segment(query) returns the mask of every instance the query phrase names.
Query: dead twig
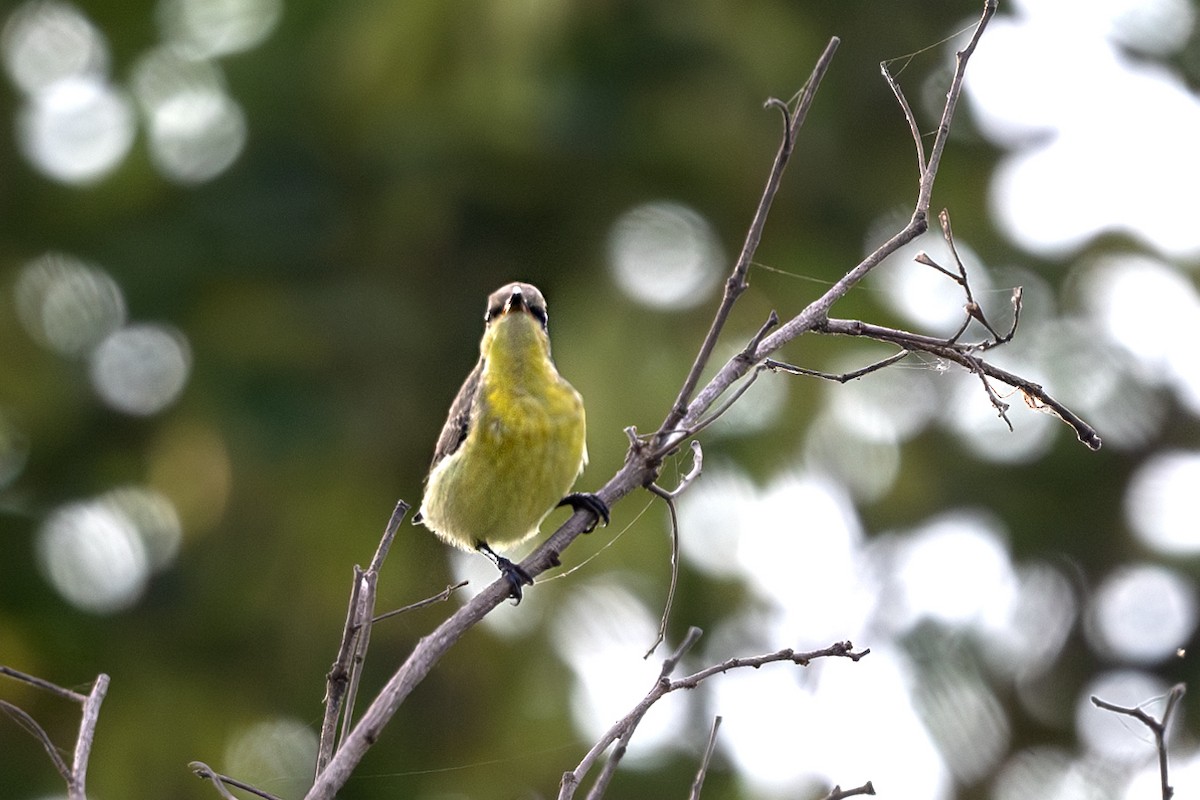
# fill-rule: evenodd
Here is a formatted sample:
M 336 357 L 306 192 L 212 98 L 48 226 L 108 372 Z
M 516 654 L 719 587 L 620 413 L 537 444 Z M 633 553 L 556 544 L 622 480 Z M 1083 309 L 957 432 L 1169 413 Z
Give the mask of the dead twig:
M 87 800 L 86 783 L 88 764 L 95 737 L 100 708 L 106 695 L 110 682 L 109 676 L 102 673 L 97 677 L 86 695 L 64 688 L 45 680 L 8 667 L 0 666 L 0 674 L 81 705 L 81 720 L 72 757 L 72 763 L 68 766 L 47 732 L 32 716 L 12 703 L 0 700 L 0 709 L 41 743 L 55 768 L 66 783 L 68 800 Z
M 239 800 L 227 789 L 227 785 L 248 792 L 264 800 L 283 800 L 276 796 L 251 785 L 228 776 L 216 772 L 203 762 L 199 761 L 192 761 L 188 766 L 196 776 L 209 781 L 224 800 Z
M 339 719 L 341 720 L 341 739 L 345 738 L 352 726 L 353 707 L 369 642 L 374 613 L 378 577 L 400 524 L 410 508 L 402 499 L 395 506 L 367 570 L 355 565 L 354 576 L 346 619 L 338 651 L 327 677 L 324 714 L 315 768 L 317 776 L 323 771 L 333 756 Z
M 718 730 L 723 718 L 718 714 L 713 720 L 707 744 L 696 776 L 693 781 L 689 795 L 689 800 L 699 800 L 700 795 L 712 756 L 715 751 Z
M 822 800 L 842 800 L 849 797 L 865 795 L 874 796 L 876 793 L 872 783 L 869 781 L 861 786 L 845 790 L 841 789 L 840 786 L 835 786 Z
M 1140 707 L 1122 707 L 1091 695 L 1090 701 L 1099 708 L 1136 719 L 1150 729 L 1154 736 L 1159 765 L 1161 796 L 1162 800 L 1169 800 L 1173 797 L 1174 791 L 1169 782 L 1168 771 L 1168 756 L 1166 740 L 1171 718 L 1186 691 L 1186 684 L 1180 683 L 1172 687 L 1167 695 L 1165 708 L 1161 719 L 1156 719 Z
M 643 657 L 648 658 L 665 638 L 666 630 L 678 583 L 679 551 L 679 535 L 678 514 L 675 500 L 701 473 L 703 465 L 703 451 L 698 441 L 692 440 L 691 445 L 693 457 L 692 469 L 680 481 L 674 490 L 668 491 L 653 483 L 647 487 L 651 492 L 665 501 L 669 510 L 671 536 L 670 579 L 667 598 L 665 603 L 656 638 Z
M 888 256 L 926 230 L 930 197 L 959 97 L 968 60 L 995 10 L 995 0 L 988 0 L 968 44 L 959 53 L 938 130 L 923 168 L 913 215 L 908 224 L 826 290 L 824 294 L 787 322 L 765 326 L 749 347 L 734 356 L 701 388 L 697 389 L 734 304 L 747 286 L 747 275 L 799 132 L 839 43 L 835 37 L 829 41 L 798 98 L 793 111 L 777 99 L 766 104 L 784 113 L 785 124 L 781 142 L 737 260 L 725 284 L 725 293 L 697 355 L 670 410 L 655 433 L 643 439 L 632 432 L 624 465 L 595 493 L 610 507 L 634 490 L 653 484 L 659 475 L 663 459 L 691 437 L 725 393 L 785 344 L 825 323 L 831 307 Z M 329 800 L 345 782 L 409 694 L 468 629 L 479 622 L 508 596 L 509 588 L 499 577 L 420 641 L 362 715 L 310 789 L 306 800 Z M 519 565 L 533 578 L 559 563 L 562 552 L 589 526 L 591 514 L 579 510 Z M 564 790 L 571 783 L 564 778 Z
M 603 794 L 635 730 L 651 707 L 666 695 L 681 689 L 694 689 L 709 678 L 740 668 L 758 668 L 770 663 L 789 662 L 799 666 L 808 666 L 814 659 L 835 657 L 846 658 L 856 662 L 870 653 L 869 649 L 855 651 L 852 642 L 840 642 L 820 650 L 799 653 L 789 648 L 759 656 L 732 658 L 676 680 L 669 678 L 683 656 L 701 636 L 700 629 L 692 627 L 679 647 L 664 663 L 658 679 L 644 698 L 624 717 L 612 726 L 588 752 L 574 770 L 564 773 L 560 783 L 559 800 L 571 800 L 583 779 L 610 746 L 617 744 L 588 795 L 588 800 L 598 800 Z

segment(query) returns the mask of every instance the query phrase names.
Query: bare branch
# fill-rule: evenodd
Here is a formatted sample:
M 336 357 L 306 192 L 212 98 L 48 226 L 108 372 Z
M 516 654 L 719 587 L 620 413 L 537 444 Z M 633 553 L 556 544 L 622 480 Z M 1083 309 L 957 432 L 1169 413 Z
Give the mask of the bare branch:
M 86 800 L 86 774 L 100 709 L 110 682 L 109 676 L 103 673 L 97 676 L 89 693 L 85 695 L 8 667 L 0 666 L 1 674 L 81 705 L 81 719 L 71 766 L 68 766 L 46 731 L 30 714 L 10 703 L 0 700 L 0 709 L 10 716 L 17 724 L 39 740 L 56 769 L 66 782 L 68 800 Z
M 463 580 L 448 586 L 436 595 L 378 615 L 372 619 L 373 624 L 383 620 L 448 600 L 454 592 L 469 585 L 469 581 Z
M 766 359 L 763 364 L 763 368 L 776 372 L 786 372 L 794 375 L 815 377 L 844 384 L 896 363 L 909 355 L 910 351 L 903 348 L 901 351 L 877 362 L 847 373 L 835 374 L 800 367 L 771 359 Z
M 696 776 L 693 782 L 689 796 L 689 800 L 699 800 L 700 795 L 710 762 L 712 756 L 715 750 L 718 730 L 723 718 L 718 714 L 714 719 L 711 727 L 708 741 Z
M 852 643 L 845 641 L 820 650 L 798 653 L 790 648 L 759 656 L 732 658 L 673 681 L 668 678 L 682 654 L 683 645 L 664 664 L 663 670 L 646 696 L 623 718 L 613 725 L 589 751 L 574 770 L 564 773 L 560 783 L 559 800 L 571 800 L 582 779 L 600 757 L 614 742 L 619 744 L 597 780 L 597 785 L 606 785 L 617 760 L 624 754 L 623 748 L 650 708 L 664 696 L 679 689 L 693 689 L 709 678 L 740 668 L 757 668 L 775 662 L 790 662 L 799 666 L 807 666 L 816 659 L 831 657 L 847 658 L 856 662 L 868 654 L 870 650 L 855 651 Z M 699 636 L 699 629 L 693 628 L 684 643 L 688 648 Z M 599 797 L 595 785 L 588 796 L 589 800 Z
M 365 572 L 356 564 L 344 629 L 335 660 L 327 676 L 325 708 L 315 769 L 318 776 L 333 756 L 337 727 L 340 718 L 343 740 L 351 728 L 353 707 L 369 642 L 371 626 L 374 620 L 374 611 L 378 576 L 400 524 L 410 508 L 406 501 L 400 500 L 393 509 L 369 567 Z
M 76 742 L 69 792 L 71 800 L 87 800 L 86 785 L 88 762 L 94 741 L 95 729 L 98 722 L 100 708 L 106 695 L 110 680 L 109 675 L 101 673 L 94 682 L 92 689 L 83 704 L 79 731 Z
M 195 775 L 212 783 L 214 787 L 224 800 L 239 800 L 228 790 L 227 785 L 250 793 L 265 800 L 282 800 L 278 797 L 244 782 L 216 772 L 203 762 L 195 761 L 189 763 L 189 767 Z
M 785 112 L 784 134 L 761 198 L 749 228 L 739 257 L 725 284 L 725 291 L 712 323 L 689 373 L 681 387 L 678 397 L 655 437 L 660 445 L 672 438 L 680 422 L 689 412 L 689 404 L 700 377 L 709 360 L 734 304 L 748 285 L 747 275 L 762 235 L 768 215 L 794 147 L 796 134 L 804 123 L 817 91 L 830 65 L 840 41 L 837 37 L 832 37 L 817 62 L 797 101 L 795 109 L 789 116 L 784 105 L 776 100 L 769 100 L 767 106 L 779 108 Z
M 87 696 L 32 675 L 14 669 L 9 667 L 0 665 L 0 674 L 30 685 L 59 697 L 82 705 L 87 700 Z
M 0 700 L 0 711 L 4 711 L 15 723 L 39 741 L 50 758 L 55 768 L 61 776 L 69 785 L 71 781 L 71 769 L 66 763 L 46 731 L 34 718 L 22 709 L 8 701 Z
M 747 274 L 799 131 L 839 41 L 833 38 L 818 61 L 785 126 L 784 135 L 739 257 L 726 281 L 724 295 L 693 364 L 660 428 L 644 440 L 629 428 L 630 446 L 623 465 L 596 494 L 610 507 L 626 495 L 657 480 L 663 458 L 691 436 L 725 392 L 758 367 L 763 360 L 803 333 L 821 328 L 829 332 L 828 310 L 885 258 L 926 230 L 930 197 L 959 96 L 968 59 L 995 9 L 995 0 L 988 0 L 968 46 L 960 52 L 936 137 L 922 175 L 913 215 L 908 224 L 852 269 L 798 315 L 779 326 L 765 326 L 761 335 L 755 337 L 753 350 L 736 353 L 698 392 L 699 378 L 708 363 L 735 301 L 746 288 Z M 319 776 L 307 796 L 308 800 L 329 800 L 343 784 L 408 695 L 459 638 L 508 596 L 509 588 L 504 578 L 498 578 L 421 640 L 389 680 Z M 560 555 L 592 522 L 590 513 L 580 509 L 519 565 L 533 578 L 560 562 Z M 567 774 L 562 789 L 569 796 L 575 789 Z M 777 100 L 767 106 L 782 109 Z M 850 651 L 836 654 L 851 657 Z
M 1175 791 L 1170 785 L 1168 775 L 1168 756 L 1166 742 L 1171 717 L 1186 692 L 1186 684 L 1180 683 L 1172 687 L 1167 695 L 1166 704 L 1161 720 L 1155 718 L 1139 707 L 1122 707 L 1091 695 L 1091 702 L 1099 708 L 1135 718 L 1149 728 L 1155 737 L 1159 765 L 1161 796 L 1162 800 L 1171 800 Z
M 998 380 L 1020 391 L 1028 407 L 1053 414 L 1073 428 L 1080 442 L 1093 450 L 1098 450 L 1102 444 L 1101 436 L 1091 426 L 1046 392 L 1041 385 L 995 366 L 973 355 L 963 345 L 948 345 L 944 340 L 853 320 L 829 319 L 813 330 L 819 333 L 835 334 L 869 338 L 893 344 L 911 351 L 922 351 L 958 364 L 977 374 Z M 988 386 L 991 397 L 995 396 Z
M 655 483 L 649 484 L 647 488 L 666 502 L 669 512 L 671 537 L 670 576 L 668 591 L 656 638 L 644 655 L 647 659 L 665 638 L 666 630 L 678 583 L 679 553 L 679 533 L 678 514 L 674 499 L 683 491 L 701 474 L 703 462 L 703 452 L 698 441 L 692 440 L 691 445 L 693 456 L 693 467 L 681 480 L 677 487 L 671 491 L 663 489 Z
M 961 91 L 967 64 L 983 32 L 996 10 L 995 0 L 986 0 L 983 11 L 966 47 L 956 54 L 956 65 L 937 133 L 926 163 L 917 127 L 911 117 L 911 109 L 895 81 L 888 81 L 910 122 L 923 167 L 913 214 L 908 224 L 888 239 L 798 314 L 763 338 L 750 358 L 741 352 L 725 364 L 709 382 L 695 394 L 682 416 L 668 418 L 675 424 L 660 429 L 660 438 L 665 434 L 671 437 L 666 440 L 671 446 L 689 434 L 717 400 L 752 368 L 798 336 L 823 327 L 832 306 L 889 256 L 927 230 L 930 198 Z
M 872 782 L 868 782 L 856 788 L 845 790 L 841 789 L 840 786 L 835 786 L 822 800 L 842 800 L 848 797 L 865 795 L 874 796 L 876 793 L 874 788 Z

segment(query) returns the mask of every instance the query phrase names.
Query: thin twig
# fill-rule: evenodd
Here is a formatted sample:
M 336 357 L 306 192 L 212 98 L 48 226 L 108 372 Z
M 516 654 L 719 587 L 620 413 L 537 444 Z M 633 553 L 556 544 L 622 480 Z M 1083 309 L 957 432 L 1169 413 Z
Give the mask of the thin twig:
M 88 762 L 94 741 L 96 727 L 98 723 L 100 708 L 106 695 L 110 680 L 108 675 L 102 673 L 97 677 L 89 694 L 83 704 L 79 731 L 76 742 L 69 793 L 70 800 L 87 800 L 86 785 Z
M 911 135 L 917 151 L 918 175 L 923 177 L 927 168 L 923 143 L 919 126 L 905 95 L 888 67 L 888 61 L 882 61 L 880 65 L 881 72 L 899 104 L 909 126 Z
M 71 769 L 62 757 L 58 749 L 42 726 L 30 715 L 22 709 L 8 701 L 0 700 L 0 711 L 4 712 L 20 727 L 37 739 L 50 758 L 55 768 L 63 779 L 69 785 L 71 781 Z
M 372 619 L 373 624 L 395 616 L 417 610 L 421 608 L 448 600 L 454 592 L 469 585 L 469 581 L 463 580 L 448 586 L 436 595 L 430 597 L 390 611 L 379 614 Z
M 701 763 L 692 784 L 688 800 L 699 800 L 703 785 L 716 744 L 718 730 L 722 721 L 722 717 L 716 714 L 712 724 L 707 744 L 702 757 Z
M 843 384 L 887 367 L 907 357 L 911 353 L 906 348 L 886 358 L 850 372 L 836 374 L 813 370 L 789 364 L 772 359 L 766 359 L 763 363 L 762 367 L 771 371 L 786 372 L 794 375 L 815 377 Z
M 356 564 L 344 627 L 337 654 L 328 674 L 323 718 L 314 774 L 319 775 L 332 759 L 338 738 L 337 731 L 341 720 L 341 741 L 345 738 L 351 728 L 354 703 L 369 642 L 371 626 L 375 616 L 374 611 L 378 577 L 400 524 L 410 508 L 409 504 L 400 499 L 393 510 L 368 568 L 365 572 Z
M 663 697 L 681 689 L 693 689 L 709 678 L 740 668 L 758 668 L 770 663 L 790 662 L 799 666 L 808 666 L 811 662 L 820 658 L 835 657 L 847 658 L 856 662 L 870 653 L 869 649 L 855 651 L 852 643 L 845 641 L 820 650 L 799 653 L 789 648 L 759 656 L 732 658 L 676 680 L 670 680 L 669 675 L 681 656 L 682 647 L 665 662 L 663 670 L 646 696 L 624 717 L 612 726 L 589 751 L 574 769 L 563 774 L 560 784 L 559 800 L 571 800 L 580 783 L 602 754 L 614 743 L 626 743 L 651 707 Z M 685 642 L 688 648 L 699 635 L 699 629 L 693 628 Z M 603 770 L 596 783 L 604 780 L 606 785 L 610 773 Z M 618 748 L 610 758 L 608 764 L 624 754 Z M 594 786 L 588 798 L 598 797 Z
M 947 346 L 945 340 L 853 320 L 830 319 L 815 327 L 813 332 L 869 338 L 893 344 L 911 351 L 922 351 L 958 364 L 977 374 L 998 380 L 1020 391 L 1028 407 L 1051 413 L 1073 428 L 1080 442 L 1093 450 L 1099 450 L 1103 442 L 1095 429 L 1050 395 L 1041 385 L 995 366 L 965 351 L 963 346 Z
M 32 675 L 14 669 L 9 667 L 0 665 L 0 674 L 18 681 L 23 682 L 67 700 L 77 703 L 82 704 L 87 700 L 87 696 Z
M 683 415 L 671 418 L 669 449 L 677 444 L 718 399 L 750 370 L 752 365 L 763 360 L 800 335 L 818 328 L 825 322 L 832 306 L 889 256 L 927 231 L 930 199 L 960 95 L 967 65 L 975 47 L 996 10 L 996 0 L 986 0 L 983 12 L 966 47 L 956 54 L 956 66 L 947 95 L 937 133 L 922 173 L 912 217 L 907 225 L 889 238 L 799 313 L 762 339 L 752 358 L 748 360 L 740 353 L 728 361 L 706 385 L 697 392 Z M 909 106 L 893 80 L 893 86 L 903 108 Z
M 797 133 L 804 123 L 820 85 L 829 68 L 840 41 L 837 37 L 832 37 L 817 62 L 801 92 L 794 111 L 789 114 L 786 107 L 777 100 L 768 101 L 768 107 L 782 108 L 784 121 L 784 133 L 760 200 L 746 235 L 742 249 L 731 273 L 725 283 L 724 294 L 705 338 L 672 408 L 654 438 L 658 444 L 660 457 L 671 450 L 679 423 L 689 412 L 689 406 L 700 377 L 709 360 L 734 304 L 748 285 L 747 275 L 763 233 L 767 218 L 793 150 Z
M 997 10 L 997 0 L 985 0 L 983 12 L 966 46 L 956 53 L 956 66 L 950 85 L 935 139 L 930 151 L 928 165 L 922 176 L 916 209 L 927 214 L 938 169 L 948 138 L 965 76 L 967 64 L 975 49 L 987 25 Z
M 197 761 L 191 761 L 189 767 L 193 773 L 203 779 L 210 781 L 225 800 L 239 800 L 228 790 L 227 785 L 250 793 L 265 800 L 282 800 L 279 797 L 246 783 L 225 775 L 216 772 L 203 762 Z
M 822 800 L 843 800 L 848 797 L 865 795 L 874 796 L 876 793 L 874 788 L 872 782 L 868 782 L 856 788 L 845 790 L 841 789 L 840 786 L 835 786 Z
M 72 765 L 68 766 L 47 732 L 30 714 L 10 703 L 0 700 L 0 709 L 41 743 L 55 768 L 66 783 L 68 800 L 86 800 L 86 781 L 88 764 L 99 716 L 99 711 L 110 682 L 109 676 L 103 673 L 97 676 L 88 694 L 84 695 L 42 679 L 8 667 L 0 666 L 1 674 L 81 705 L 81 721 L 72 758 Z
M 691 446 L 693 457 L 692 468 L 680 481 L 674 490 L 668 491 L 654 483 L 649 484 L 647 488 L 654 494 L 664 500 L 668 507 L 670 522 L 671 543 L 670 564 L 670 579 L 667 598 L 665 603 L 656 638 L 643 657 L 648 658 L 665 638 L 666 630 L 678 583 L 679 565 L 679 532 L 678 515 L 675 499 L 701 474 L 703 466 L 703 452 L 699 442 L 693 439 Z
M 1186 692 L 1186 684 L 1180 683 L 1172 687 L 1167 696 L 1165 708 L 1161 720 L 1155 718 L 1140 707 L 1122 707 L 1091 695 L 1091 702 L 1099 708 L 1134 718 L 1146 725 L 1154 735 L 1159 766 L 1161 796 L 1162 800 L 1171 800 L 1175 790 L 1170 786 L 1168 772 L 1168 757 L 1166 738 L 1173 713 Z
M 341 732 L 339 742 L 343 741 L 352 727 L 354 707 L 371 636 L 379 575 L 399 526 L 409 510 L 409 505 L 401 499 L 395 507 L 367 571 L 361 577 L 362 590 L 359 595 L 355 621 L 354 650 L 350 668 L 350 677 L 342 710 Z

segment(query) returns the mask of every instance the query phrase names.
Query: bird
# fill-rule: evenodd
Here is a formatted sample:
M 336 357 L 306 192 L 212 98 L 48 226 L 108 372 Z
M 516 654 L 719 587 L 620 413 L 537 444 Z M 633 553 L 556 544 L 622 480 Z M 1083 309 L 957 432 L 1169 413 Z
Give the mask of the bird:
M 520 604 L 523 586 L 534 583 L 526 570 L 496 552 L 518 545 L 537 534 L 541 523 L 557 507 L 567 505 L 594 515 L 586 531 L 609 522 L 609 507 L 597 494 L 569 491 L 587 463 L 585 408 L 581 396 L 558 371 L 551 357 L 546 300 L 535 285 L 512 281 L 488 295 L 479 359 L 455 397 L 437 441 L 420 508 L 412 522 L 422 524 L 451 546 L 488 555 L 509 583 L 511 599 Z

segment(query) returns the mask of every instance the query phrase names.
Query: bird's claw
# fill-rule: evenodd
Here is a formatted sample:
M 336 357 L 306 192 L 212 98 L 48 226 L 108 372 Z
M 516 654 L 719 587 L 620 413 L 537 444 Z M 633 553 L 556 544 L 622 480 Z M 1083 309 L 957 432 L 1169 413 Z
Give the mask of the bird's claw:
M 522 585 L 533 585 L 533 579 L 521 566 L 502 556 L 497 556 L 496 564 L 504 578 L 508 581 L 510 588 L 509 596 L 515 601 L 514 605 L 519 605 L 523 597 Z
M 527 571 L 507 558 L 500 555 L 484 542 L 480 541 L 476 544 L 476 549 L 493 561 L 503 576 L 508 581 L 510 588 L 509 597 L 515 600 L 515 604 L 519 605 L 523 597 L 522 585 L 533 585 L 534 581 Z
M 597 494 L 584 492 L 574 492 L 567 495 L 558 503 L 558 507 L 569 506 L 576 511 L 585 510 L 592 514 L 593 520 L 583 532 L 588 533 L 592 532 L 601 521 L 606 527 L 610 521 L 610 514 L 608 506 Z

